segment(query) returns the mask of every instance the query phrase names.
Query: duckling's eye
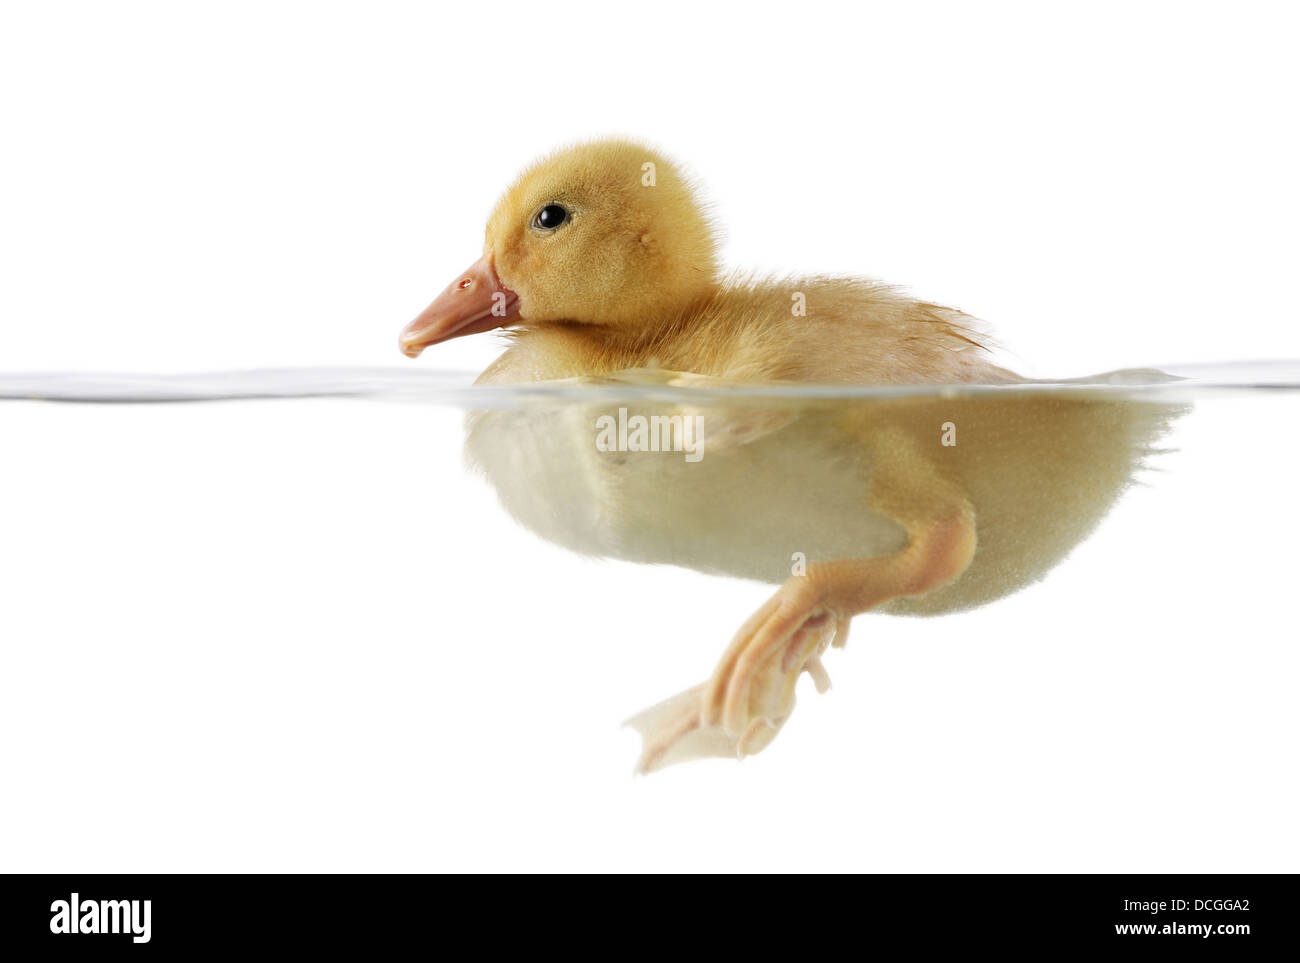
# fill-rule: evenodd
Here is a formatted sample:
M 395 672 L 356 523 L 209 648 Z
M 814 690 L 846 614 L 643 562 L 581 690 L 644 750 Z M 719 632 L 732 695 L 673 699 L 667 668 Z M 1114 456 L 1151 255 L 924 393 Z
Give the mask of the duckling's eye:
M 569 213 L 563 206 L 556 204 L 549 204 L 539 211 L 534 220 L 534 227 L 543 230 L 552 230 L 558 227 L 568 219 Z

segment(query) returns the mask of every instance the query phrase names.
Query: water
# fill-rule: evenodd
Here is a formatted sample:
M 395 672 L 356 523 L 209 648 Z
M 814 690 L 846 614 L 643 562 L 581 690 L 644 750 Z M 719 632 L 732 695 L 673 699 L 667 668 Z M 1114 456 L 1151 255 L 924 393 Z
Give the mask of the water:
M 675 388 L 662 386 L 571 384 L 472 388 L 474 374 L 410 368 L 319 367 L 311 368 L 260 369 L 182 374 L 104 373 L 0 373 L 0 399 L 115 403 L 244 400 L 334 397 L 383 398 L 459 405 L 468 408 L 505 407 L 528 401 L 552 402 L 750 398 L 787 399 L 858 399 L 932 394 L 925 387 L 769 386 Z M 1176 365 L 1112 372 L 1086 379 L 989 388 L 965 387 L 960 393 L 1093 390 L 1131 399 L 1179 400 L 1253 389 L 1293 390 L 1300 386 L 1300 361 L 1264 361 L 1214 365 Z
M 301 398 L 218 405 L 0 405 L 5 451 L 0 668 L 0 760 L 12 798 L 5 863 L 15 869 L 328 868 L 343 860 L 373 868 L 685 868 L 706 863 L 761 870 L 776 846 L 809 868 L 1227 871 L 1293 868 L 1299 854 L 1294 579 L 1297 367 L 1262 364 L 1109 376 L 1097 382 L 953 392 L 699 390 L 649 384 L 474 390 L 462 374 L 344 369 L 182 376 L 0 376 L 0 397 L 114 402 Z M 939 589 L 938 618 L 858 617 L 847 648 L 823 656 L 835 687 L 824 697 L 803 680 L 795 710 L 770 746 L 744 764 L 707 759 L 630 781 L 639 740 L 617 722 L 708 677 L 743 621 L 774 592 L 800 552 L 813 564 L 898 535 L 868 519 L 855 484 L 877 469 L 880 431 L 927 439 L 926 458 L 960 455 L 994 529 L 980 537 L 999 553 L 971 590 Z M 703 417 L 704 454 L 597 451 L 594 419 L 618 410 Z M 481 436 L 464 471 L 464 408 Z M 956 445 L 945 449 L 935 422 L 956 424 Z

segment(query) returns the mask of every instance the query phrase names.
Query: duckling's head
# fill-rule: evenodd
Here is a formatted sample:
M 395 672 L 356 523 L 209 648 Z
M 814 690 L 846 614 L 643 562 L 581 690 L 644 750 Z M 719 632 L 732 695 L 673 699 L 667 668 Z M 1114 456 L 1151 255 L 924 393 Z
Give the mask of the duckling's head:
M 672 162 L 643 145 L 618 138 L 578 144 L 544 158 L 525 171 L 500 199 L 487 224 L 483 257 L 457 278 L 401 335 L 400 346 L 409 357 L 416 357 L 423 348 L 450 338 L 513 324 L 537 325 L 564 322 L 627 328 L 651 324 L 712 293 L 718 280 L 715 232 L 690 183 Z

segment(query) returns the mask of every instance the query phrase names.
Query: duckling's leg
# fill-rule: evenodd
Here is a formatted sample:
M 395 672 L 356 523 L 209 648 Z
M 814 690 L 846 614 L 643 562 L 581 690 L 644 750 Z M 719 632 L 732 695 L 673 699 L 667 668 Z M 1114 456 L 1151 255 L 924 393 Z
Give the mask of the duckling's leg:
M 706 756 L 741 756 L 756 753 L 770 743 L 793 710 L 795 684 L 802 671 L 810 672 L 820 692 L 830 685 L 819 658 L 829 645 L 843 646 L 851 617 L 893 599 L 923 595 L 958 578 L 973 558 L 976 540 L 973 511 L 961 489 L 921 455 L 915 443 L 900 432 L 881 432 L 872 440 L 876 466 L 868 501 L 874 511 L 898 522 L 909 538 L 906 547 L 892 555 L 809 564 L 806 574 L 790 578 L 739 630 L 709 681 L 644 712 L 629 722 L 641 732 L 644 742 L 639 771 L 648 772 L 679 761 Z

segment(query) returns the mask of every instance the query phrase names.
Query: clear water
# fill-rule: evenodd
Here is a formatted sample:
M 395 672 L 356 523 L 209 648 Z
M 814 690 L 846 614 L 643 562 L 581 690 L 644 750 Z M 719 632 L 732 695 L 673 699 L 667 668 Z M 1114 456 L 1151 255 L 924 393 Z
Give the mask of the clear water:
M 0 375 L 4 471 L 0 573 L 0 760 L 8 788 L 5 864 L 13 870 L 575 868 L 767 868 L 777 848 L 805 868 L 1291 871 L 1300 857 L 1295 562 L 1300 367 L 1263 364 L 1123 373 L 1081 383 L 938 392 L 711 390 L 621 384 L 473 390 L 468 375 L 392 369 L 267 371 L 185 376 Z M 957 424 L 957 451 L 997 437 L 1019 467 L 1060 487 L 1016 489 L 1024 474 L 989 476 L 1015 497 L 997 509 L 1008 564 L 1058 516 L 1086 509 L 1098 515 L 1026 563 L 1028 586 L 928 618 L 858 617 L 848 647 L 824 658 L 835 687 L 823 697 L 802 681 L 796 710 L 771 746 L 743 765 L 711 759 L 628 780 L 639 742 L 619 721 L 707 677 L 740 624 L 769 597 L 794 551 L 825 558 L 883 534 L 860 524 L 852 481 L 870 467 L 837 432 L 844 423 L 901 424 L 934 410 Z M 734 444 L 706 430 L 704 454 L 594 452 L 593 417 L 633 408 L 701 414 L 707 426 L 748 425 L 763 437 Z M 1093 426 L 1139 426 L 1119 443 L 1074 420 L 1073 446 L 1023 432 L 1023 411 L 1043 405 L 1120 413 Z M 533 461 L 537 477 L 506 457 L 480 477 L 462 467 L 464 409 Z M 52 405 L 29 399 L 122 403 L 251 399 L 243 404 Z M 1131 485 L 1088 467 L 1103 450 Z
M 473 373 L 406 368 L 319 368 L 258 369 L 184 374 L 82 373 L 0 373 L 0 399 L 119 403 L 329 397 L 384 398 L 458 405 L 470 408 L 507 407 L 526 402 L 619 401 L 642 399 L 668 400 L 705 398 L 832 399 L 863 399 L 932 393 L 930 389 L 835 386 L 692 388 L 578 385 L 548 385 L 473 388 Z M 1181 400 L 1249 389 L 1293 390 L 1300 387 L 1300 361 L 1263 361 L 1215 365 L 1176 365 L 1112 372 L 1090 378 L 1007 387 L 963 389 L 963 393 L 983 391 L 1010 392 L 1087 389 L 1135 399 Z

